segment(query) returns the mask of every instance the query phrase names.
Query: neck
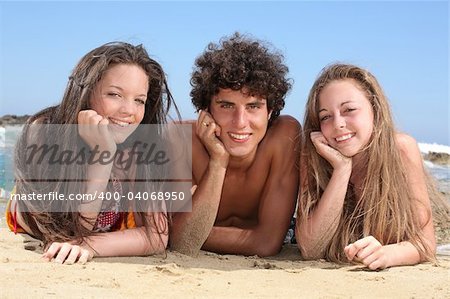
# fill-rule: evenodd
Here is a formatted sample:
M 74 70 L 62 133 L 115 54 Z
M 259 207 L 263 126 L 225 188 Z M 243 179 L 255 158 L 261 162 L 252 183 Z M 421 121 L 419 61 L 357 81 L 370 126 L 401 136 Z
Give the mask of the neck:
M 366 176 L 368 159 L 367 154 L 366 152 L 361 152 L 352 157 L 352 172 L 350 180 L 355 186 L 359 186 Z
M 233 156 L 230 156 L 227 169 L 234 171 L 244 172 L 248 170 L 250 168 L 254 161 L 256 156 L 256 149 L 249 154 L 245 156 L 240 157 L 242 156 L 237 157 Z

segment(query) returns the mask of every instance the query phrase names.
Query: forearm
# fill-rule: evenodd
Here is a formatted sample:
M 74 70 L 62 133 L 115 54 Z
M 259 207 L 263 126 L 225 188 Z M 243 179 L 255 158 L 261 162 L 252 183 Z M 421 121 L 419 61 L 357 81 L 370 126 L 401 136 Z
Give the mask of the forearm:
M 182 212 L 176 214 L 173 219 L 173 229 L 171 235 L 171 248 L 183 253 L 192 255 L 197 253 L 207 238 L 214 224 L 219 206 L 226 169 L 227 168 L 210 162 L 206 171 L 193 196 L 192 203 L 192 212 Z
M 155 254 L 163 252 L 167 245 L 168 235 L 164 234 L 159 235 L 158 233 L 154 232 L 147 234 L 145 226 L 119 231 L 104 233 L 89 237 L 84 241 L 95 251 L 94 256 L 108 257 L 117 256 L 141 256 Z
M 412 243 L 408 241 L 397 243 L 383 246 L 387 253 L 389 258 L 388 257 L 387 267 L 399 266 L 406 265 L 414 265 L 419 263 L 423 261 L 416 247 Z
M 88 194 L 92 196 L 91 200 L 82 202 L 79 207 L 79 211 L 81 216 L 88 219 L 92 220 L 88 222 L 83 222 L 85 227 L 89 229 L 93 228 L 99 212 L 101 211 L 102 203 L 103 202 L 98 196 L 106 190 L 111 173 L 112 169 L 112 163 L 104 165 L 89 165 L 87 173 L 87 183 L 85 191 L 85 194 Z
M 297 230 L 298 236 L 297 241 L 302 254 L 306 258 L 320 258 L 325 247 L 329 242 L 336 231 L 343 209 L 344 202 L 351 171 L 348 169 L 341 170 L 334 170 L 327 187 L 317 205 L 307 219 L 302 219 L 297 222 Z

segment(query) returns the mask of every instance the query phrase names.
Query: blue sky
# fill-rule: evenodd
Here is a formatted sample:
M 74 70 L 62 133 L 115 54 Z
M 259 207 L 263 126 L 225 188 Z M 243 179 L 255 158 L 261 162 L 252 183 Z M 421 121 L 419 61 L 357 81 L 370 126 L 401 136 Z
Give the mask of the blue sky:
M 327 64 L 338 61 L 356 64 L 369 69 L 380 81 L 391 103 L 398 129 L 410 134 L 420 142 L 450 144 L 449 129 L 449 5 L 447 1 L 382 1 L 321 1 L 317 2 L 291 1 L 226 1 L 222 2 L 202 1 L 168 1 L 106 2 L 27 1 L 23 2 L 0 1 L 0 114 L 30 114 L 60 101 L 70 72 L 81 57 L 90 50 L 106 42 L 118 40 L 144 44 L 151 55 L 162 64 L 168 76 L 170 86 L 184 118 L 195 118 L 196 114 L 190 102 L 190 76 L 195 58 L 204 50 L 208 43 L 237 31 L 268 41 L 285 55 L 294 86 L 288 97 L 284 113 L 293 115 L 301 121 L 308 92 L 320 70 Z

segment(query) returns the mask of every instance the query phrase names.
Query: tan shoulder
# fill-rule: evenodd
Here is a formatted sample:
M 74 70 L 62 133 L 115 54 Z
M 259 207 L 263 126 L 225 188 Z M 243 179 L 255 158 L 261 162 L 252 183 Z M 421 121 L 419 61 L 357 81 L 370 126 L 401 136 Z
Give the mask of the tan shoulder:
M 398 149 L 403 153 L 407 153 L 411 151 L 412 150 L 418 150 L 418 146 L 416 140 L 412 137 L 404 133 L 396 133 L 395 138 Z
M 292 151 L 296 155 L 299 150 L 300 146 L 301 126 L 298 120 L 291 116 L 287 115 L 282 115 L 277 118 L 271 125 L 268 129 L 262 145 L 266 147 L 270 148 L 278 152 L 287 153 Z
M 41 125 L 42 124 L 47 124 L 49 120 L 50 119 L 46 116 L 40 116 L 32 120 L 30 119 L 31 120 L 30 124 L 34 125 L 35 124 Z
M 206 150 L 203 144 L 200 139 L 196 133 L 197 125 L 197 120 L 183 120 L 181 123 L 184 125 L 191 125 L 192 127 L 191 135 L 192 141 L 192 147 L 194 151 L 194 153 L 197 151 L 201 151 L 206 153 Z
M 193 130 L 195 129 L 194 124 L 195 126 L 195 121 L 189 120 L 177 120 L 169 123 L 168 123 L 166 127 L 169 132 L 170 133 L 185 132 L 186 128 L 188 128 L 189 130 L 189 125 L 193 126 L 192 127 L 191 129 Z
M 288 115 L 280 115 L 271 125 L 268 129 L 268 133 L 274 134 L 279 135 L 277 134 L 282 134 L 282 136 L 296 136 L 300 134 L 301 132 L 301 126 L 298 120 L 292 116 Z
M 195 129 L 196 120 L 175 120 L 170 123 L 170 124 L 175 125 L 183 125 L 181 126 L 188 125 L 192 125 L 192 128 Z
M 195 125 L 196 121 L 197 120 L 182 120 L 177 123 L 184 124 L 190 124 Z
M 404 133 L 396 133 L 395 140 L 396 138 L 396 144 L 400 153 L 401 157 L 404 162 L 410 162 L 420 164 L 422 163 L 422 157 L 417 143 L 415 139 L 412 137 Z

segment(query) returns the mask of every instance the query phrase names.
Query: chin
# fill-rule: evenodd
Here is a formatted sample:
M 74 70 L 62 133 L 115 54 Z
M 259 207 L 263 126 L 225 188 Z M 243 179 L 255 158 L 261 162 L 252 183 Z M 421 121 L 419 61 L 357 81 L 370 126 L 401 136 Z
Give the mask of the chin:
M 125 142 L 128 138 L 131 135 L 122 136 L 121 134 L 120 136 L 116 135 L 115 134 L 114 139 L 115 143 L 117 144 L 121 144 Z
M 230 155 L 230 156 L 237 157 L 244 157 L 248 155 L 252 152 L 250 149 L 244 148 L 227 148 L 227 150 Z
M 358 151 L 350 150 L 339 150 L 340 153 L 344 156 L 350 158 L 354 157 L 357 153 L 358 155 Z

